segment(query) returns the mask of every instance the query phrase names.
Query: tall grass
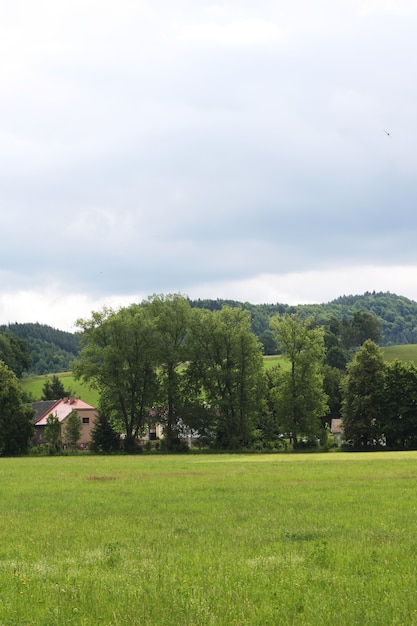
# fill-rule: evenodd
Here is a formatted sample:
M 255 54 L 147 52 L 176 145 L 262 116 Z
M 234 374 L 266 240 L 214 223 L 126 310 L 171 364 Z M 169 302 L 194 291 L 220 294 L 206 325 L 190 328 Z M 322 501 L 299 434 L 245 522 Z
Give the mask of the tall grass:
M 417 544 L 415 532 L 417 453 L 401 453 L 286 455 L 253 456 L 227 455 L 76 457 L 1 459 L 0 624 L 5 626 L 40 625 L 206 625 L 347 624 L 417 624 L 417 577 L 414 560 Z

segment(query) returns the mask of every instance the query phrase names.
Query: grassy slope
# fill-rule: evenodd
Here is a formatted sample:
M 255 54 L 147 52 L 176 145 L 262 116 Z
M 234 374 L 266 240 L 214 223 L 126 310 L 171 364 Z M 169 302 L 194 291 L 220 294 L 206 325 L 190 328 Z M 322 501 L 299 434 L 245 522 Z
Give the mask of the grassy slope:
M 66 390 L 72 390 L 75 396 L 96 407 L 98 405 L 99 395 L 97 391 L 89 389 L 89 387 L 79 381 L 75 380 L 71 372 L 63 372 L 56 375 L 62 382 Z M 21 382 L 23 389 L 29 393 L 31 393 L 35 401 L 41 399 L 43 391 L 43 388 L 48 377 L 52 375 L 46 375 L 44 376 L 35 376 L 22 379 Z
M 101 457 L 94 456 L 0 459 L 0 483 L 2 487 L 0 574 L 0 624 L 14 625 L 142 625 L 247 626 L 285 624 L 332 626 L 339 624 L 393 625 L 417 623 L 417 573 L 413 559 L 417 546 L 415 534 L 415 486 L 417 478 L 417 453 L 388 453 L 245 456 L 241 455 Z
M 390 362 L 397 358 L 402 361 L 407 362 L 413 362 L 417 364 L 417 344 L 408 344 L 404 345 L 400 345 L 382 348 L 384 359 L 388 362 Z

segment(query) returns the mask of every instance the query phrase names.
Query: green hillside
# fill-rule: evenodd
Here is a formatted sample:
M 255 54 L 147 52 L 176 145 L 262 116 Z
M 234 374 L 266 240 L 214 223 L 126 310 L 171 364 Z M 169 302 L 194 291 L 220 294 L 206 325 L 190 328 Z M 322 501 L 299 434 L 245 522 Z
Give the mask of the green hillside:
M 78 356 L 80 339 L 79 335 L 74 334 L 56 329 L 49 326 L 37 323 L 15 323 L 12 324 L 0 326 L 0 332 L 7 331 L 26 341 L 31 359 L 31 364 L 27 372 L 30 374 L 50 374 L 69 370 L 71 362 Z

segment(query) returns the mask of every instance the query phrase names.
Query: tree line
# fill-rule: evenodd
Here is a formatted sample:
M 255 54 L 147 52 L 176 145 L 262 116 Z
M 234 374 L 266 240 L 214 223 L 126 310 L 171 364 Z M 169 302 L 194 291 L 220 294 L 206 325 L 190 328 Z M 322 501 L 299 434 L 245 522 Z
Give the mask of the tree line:
M 145 301 L 120 310 L 104 309 L 76 323 L 81 332 L 81 357 L 72 364 L 75 375 L 99 390 L 101 401 L 99 409 L 101 424 L 97 432 L 124 432 L 126 449 L 134 449 L 136 440 L 154 421 L 163 425 L 164 444 L 169 451 L 183 447 L 184 434 L 192 435 L 199 444 L 228 450 L 281 448 L 288 439 L 293 448 L 328 443 L 331 419 L 343 418 L 346 442 L 355 447 L 387 446 L 405 448 L 417 445 L 417 367 L 397 362 L 385 366 L 378 344 L 381 334 L 380 320 L 370 313 L 357 311 L 350 322 L 333 318 L 323 327 L 312 316 L 304 319 L 297 313 L 276 314 L 270 318 L 270 329 L 278 349 L 285 357 L 286 367 L 264 368 L 262 343 L 252 330 L 249 311 L 225 305 L 213 310 L 191 306 L 187 298 L 176 295 L 153 295 Z M 380 368 L 378 376 L 371 378 L 372 369 L 365 358 L 373 352 Z M 363 422 L 370 427 L 365 434 Z
M 329 380 L 340 384 L 341 368 L 327 364 L 327 378 L 324 369 L 326 356 L 337 348 L 345 355 L 344 367 L 348 358 L 344 353 L 346 341 L 342 326 L 325 329 L 310 318 L 304 320 L 297 314 L 272 316 L 270 325 L 277 347 L 287 358 L 291 369 L 278 367 L 265 371 L 261 343 L 252 331 L 250 315 L 243 309 L 226 306 L 213 310 L 191 307 L 188 299 L 175 294 L 166 296 L 151 296 L 148 300 L 117 311 L 104 309 L 76 323 L 81 332 L 81 357 L 73 363 L 74 374 L 99 390 L 101 399 L 99 410 L 103 428 L 108 425 L 125 434 L 125 447 L 130 450 L 152 420 L 164 426 L 164 446 L 169 450 L 181 447 L 185 431 L 194 436 L 200 444 L 225 449 L 239 449 L 257 446 L 280 446 L 284 437 L 289 437 L 293 446 L 298 447 L 306 440 L 324 439 L 330 410 Z M 368 322 L 368 330 L 379 334 L 378 324 L 371 325 L 367 315 L 360 315 L 350 335 L 358 338 L 358 331 Z M 326 353 L 325 334 L 334 343 Z
M 108 441 L 113 447 L 122 433 L 126 451 L 134 450 L 138 439 L 155 423 L 161 424 L 164 431 L 163 445 L 169 450 L 183 449 L 185 435 L 192 437 L 197 445 L 230 450 L 255 449 L 278 449 L 289 442 L 294 448 L 328 443 L 330 419 L 343 417 L 346 441 L 354 447 L 369 448 L 382 445 L 404 448 L 417 446 L 417 429 L 414 425 L 417 399 L 417 375 L 415 366 L 398 362 L 385 366 L 377 344 L 381 331 L 379 319 L 369 313 L 357 312 L 349 322 L 331 317 L 323 326 L 312 317 L 304 318 L 298 313 L 278 313 L 270 318 L 270 330 L 277 348 L 285 357 L 284 365 L 268 369 L 264 367 L 262 343 L 253 332 L 250 313 L 242 308 L 225 306 L 212 310 L 192 306 L 186 296 L 174 295 L 153 295 L 141 303 L 115 310 L 107 308 L 92 313 L 90 318 L 77 320 L 81 350 L 73 365 L 74 374 L 100 392 L 99 418 L 95 432 L 98 447 L 105 451 Z M 5 381 L 0 399 L 0 412 L 3 422 L 3 442 L 0 446 L 0 454 L 24 449 L 24 445 L 9 445 L 18 430 L 27 435 L 25 428 L 11 428 L 17 418 L 31 422 L 22 397 L 16 393 L 12 370 L 1 361 L 1 374 Z M 55 392 L 53 379 L 45 391 L 46 397 Z

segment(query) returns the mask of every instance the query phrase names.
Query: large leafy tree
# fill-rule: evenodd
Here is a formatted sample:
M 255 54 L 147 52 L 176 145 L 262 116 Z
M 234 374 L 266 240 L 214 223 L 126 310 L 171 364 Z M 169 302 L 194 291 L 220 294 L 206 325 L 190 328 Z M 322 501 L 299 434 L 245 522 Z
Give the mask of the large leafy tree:
M 32 418 L 34 413 L 32 409 L 24 404 L 21 389 L 16 375 L 7 367 L 3 361 L 0 361 L 0 456 L 10 456 L 24 454 L 28 451 L 33 433 L 33 429 Z
M 319 436 L 321 429 L 321 418 L 328 412 L 327 397 L 324 391 L 323 384 L 322 365 L 325 351 L 324 342 L 324 331 L 322 327 L 315 326 L 312 318 L 302 319 L 296 314 L 291 315 L 285 314 L 272 317 L 271 324 L 279 348 L 290 362 L 289 370 L 276 370 L 276 376 L 275 399 L 278 418 L 284 432 L 291 436 L 294 447 L 298 448 L 300 436 L 315 437 Z
M 343 391 L 342 414 L 345 439 L 351 441 L 355 447 L 366 447 L 375 445 L 380 441 L 382 434 L 382 419 L 384 408 L 384 390 L 385 366 L 381 350 L 372 340 L 367 339 L 355 355 L 354 359 L 347 365 L 347 375 L 342 384 Z
M 353 334 L 355 342 L 354 345 L 363 345 L 364 342 L 369 339 L 373 341 L 377 344 L 380 342 L 382 334 L 381 327 L 381 322 L 379 318 L 371 313 L 367 312 L 355 312 L 352 319 L 351 324 L 353 330 Z
M 251 330 L 251 322 L 249 312 L 224 306 L 221 310 L 213 311 L 194 309 L 192 324 L 193 359 L 189 367 L 189 375 L 201 388 L 205 400 L 210 410 L 207 414 L 211 416 L 217 436 L 217 443 L 224 448 L 235 449 L 250 443 L 252 432 L 262 411 L 264 384 L 262 346 Z
M 384 408 L 381 418 L 381 429 L 384 433 L 387 446 L 404 449 L 417 447 L 417 366 L 413 363 L 406 363 L 396 360 L 386 366 L 384 394 Z
M 166 446 L 169 451 L 178 444 L 180 415 L 187 410 L 187 397 L 184 391 L 183 379 L 184 371 L 179 367 L 189 359 L 189 350 L 188 337 L 190 325 L 191 308 L 188 299 L 179 294 L 171 294 L 167 295 L 155 295 L 149 298 L 143 305 L 153 324 L 155 347 L 155 354 L 158 365 L 158 375 L 160 386 L 160 398 L 161 404 L 160 417 L 163 424 Z
M 149 411 L 155 400 L 157 391 L 156 374 L 157 355 L 155 341 L 155 324 L 149 315 L 147 309 L 135 304 L 116 311 L 106 308 L 101 311 L 93 313 L 90 319 L 77 321 L 77 326 L 82 330 L 81 341 L 82 350 L 79 359 L 73 363 L 74 376 L 82 379 L 99 391 L 101 405 L 118 431 L 125 432 L 125 449 L 130 452 L 135 446 L 135 439 L 143 430 L 149 415 Z
M 328 398 L 328 412 L 322 419 L 323 426 L 331 426 L 332 419 L 341 419 L 342 399 L 342 382 L 345 374 L 337 367 L 332 367 L 326 364 L 323 366 L 323 378 L 324 390 Z

